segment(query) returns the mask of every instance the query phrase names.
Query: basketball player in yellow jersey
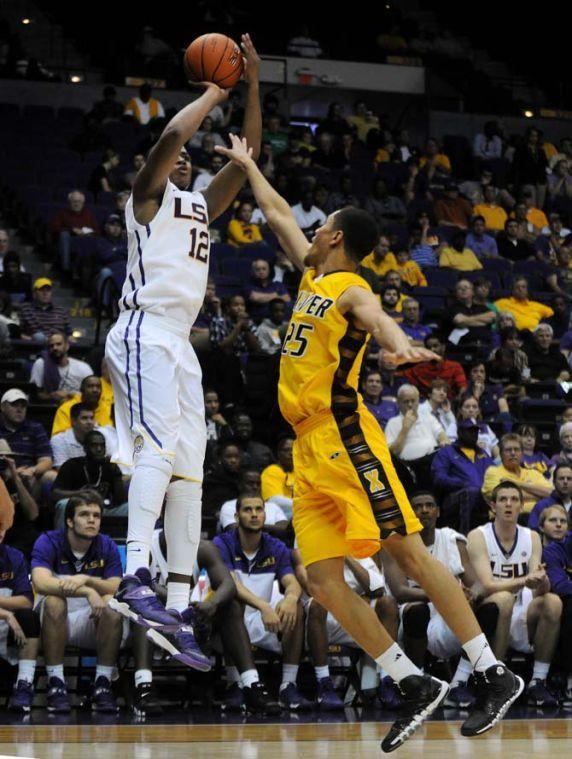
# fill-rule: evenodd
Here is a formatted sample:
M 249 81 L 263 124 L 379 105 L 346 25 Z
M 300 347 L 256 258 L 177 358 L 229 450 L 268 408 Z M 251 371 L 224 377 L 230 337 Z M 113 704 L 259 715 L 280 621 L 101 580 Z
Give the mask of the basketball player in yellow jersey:
M 525 684 L 494 657 L 459 584 L 445 566 L 429 555 L 418 533 L 421 529 L 394 469 L 383 434 L 357 392 L 358 375 L 370 333 L 396 365 L 438 358 L 427 350 L 411 347 L 406 336 L 382 310 L 380 302 L 357 272 L 360 261 L 376 245 L 379 233 L 372 217 L 363 210 L 347 207 L 330 215 L 309 244 L 298 227 L 287 202 L 270 186 L 252 159 L 246 141 L 231 135 L 232 149 L 216 148 L 244 169 L 261 210 L 291 261 L 304 272 L 298 296 L 282 350 L 279 390 L 280 409 L 297 434 L 294 450 L 294 526 L 300 551 L 307 570 L 310 591 L 370 656 L 396 681 L 406 702 L 404 711 L 381 743 L 385 752 L 396 750 L 447 696 L 448 684 L 422 673 L 389 636 L 372 609 L 347 586 L 343 578 L 344 556 L 367 557 L 378 551 L 381 543 L 406 574 L 422 587 L 460 641 L 475 670 L 480 695 L 474 710 L 462 727 L 462 734 L 469 736 L 483 733 L 499 721 Z

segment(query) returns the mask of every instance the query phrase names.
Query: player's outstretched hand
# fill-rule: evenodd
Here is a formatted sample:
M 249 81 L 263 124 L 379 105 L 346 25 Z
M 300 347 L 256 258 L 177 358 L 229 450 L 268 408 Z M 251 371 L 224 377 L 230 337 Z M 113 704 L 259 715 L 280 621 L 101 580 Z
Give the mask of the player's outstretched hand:
M 248 33 L 242 35 L 241 40 L 241 46 L 245 64 L 244 75 L 245 80 L 250 84 L 258 82 L 260 65 L 261 60 Z
M 245 170 L 248 164 L 252 159 L 252 148 L 249 148 L 247 143 L 246 138 L 241 138 L 234 134 L 230 134 L 231 147 L 229 148 L 219 146 L 215 146 L 215 151 L 227 157 L 242 169 Z
M 392 353 L 386 350 L 385 349 L 383 355 L 385 360 L 397 366 L 402 364 L 423 362 L 432 360 L 441 361 L 442 357 L 428 349 L 416 347 L 411 347 L 404 350 Z
M 189 81 L 189 84 L 193 87 L 198 87 L 203 89 L 216 97 L 217 103 L 221 103 L 227 100 L 229 96 L 231 89 L 223 89 L 213 82 L 206 81 L 198 82 Z

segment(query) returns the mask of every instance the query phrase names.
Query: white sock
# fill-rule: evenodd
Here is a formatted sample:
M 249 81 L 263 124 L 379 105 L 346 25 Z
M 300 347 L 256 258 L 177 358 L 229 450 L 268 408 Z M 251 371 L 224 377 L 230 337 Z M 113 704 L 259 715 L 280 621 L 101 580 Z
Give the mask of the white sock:
M 241 676 L 240 676 L 237 668 L 233 666 L 226 666 L 226 676 L 227 684 L 237 683 L 241 684 Z
M 18 681 L 22 680 L 29 683 L 33 683 L 34 679 L 36 664 L 36 660 L 27 660 L 21 659 L 18 663 L 18 674 L 17 679 Z
M 190 599 L 190 583 L 185 583 L 168 581 L 167 586 L 167 594 L 166 609 L 174 609 L 177 611 L 182 612 L 188 608 Z
M 500 663 L 494 654 L 485 636 L 482 632 L 474 638 L 468 641 L 462 646 L 475 671 L 483 672 L 490 667 Z
M 148 457 L 146 461 L 140 460 L 136 466 L 129 486 L 128 501 L 129 508 L 126 557 L 126 574 L 133 575 L 137 569 L 149 566 L 151 540 L 156 521 L 160 514 L 166 491 L 171 477 L 172 467 L 161 459 Z
M 453 683 L 457 683 L 466 684 L 473 670 L 473 668 L 469 660 L 464 657 L 461 657 L 457 668 L 452 680 Z
M 256 669 L 247 670 L 240 674 L 241 686 L 244 687 L 252 687 L 252 685 L 259 682 L 259 677 L 258 673 Z
M 54 677 L 64 681 L 64 668 L 63 663 L 59 665 L 46 665 L 46 672 L 48 679 Z
M 111 682 L 113 674 L 114 668 L 113 666 L 106 666 L 98 664 L 96 666 L 95 679 L 101 676 L 104 677 Z
M 393 643 L 385 652 L 375 659 L 376 663 L 397 683 L 406 677 L 412 675 L 421 675 L 421 671 L 414 664 L 406 655 L 397 643 Z
M 134 683 L 137 688 L 140 684 L 152 683 L 153 675 L 151 669 L 139 669 L 135 671 L 134 679 Z
M 282 664 L 282 682 L 280 687 L 280 691 L 284 689 L 287 685 L 291 683 L 295 684 L 297 679 L 298 671 L 299 668 L 298 665 L 290 664 Z
M 550 662 L 540 662 L 535 660 L 533 670 L 532 676 L 532 680 L 538 679 L 544 681 L 547 679 L 549 669 L 550 665 Z
M 315 670 L 316 679 L 319 680 L 330 677 L 329 666 L 327 665 L 323 666 L 317 666 L 314 668 Z

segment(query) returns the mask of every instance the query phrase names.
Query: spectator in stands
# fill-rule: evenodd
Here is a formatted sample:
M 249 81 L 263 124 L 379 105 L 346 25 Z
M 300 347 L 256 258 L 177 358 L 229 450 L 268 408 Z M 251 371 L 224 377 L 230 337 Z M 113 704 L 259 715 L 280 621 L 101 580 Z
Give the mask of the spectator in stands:
M 558 703 L 547 688 L 546 681 L 559 635 L 562 604 L 558 596 L 550 592 L 550 582 L 541 563 L 542 551 L 540 538 L 527 528 L 518 525 L 518 519 L 523 507 L 523 492 L 516 484 L 502 480 L 491 494 L 491 504 L 495 517 L 493 522 L 475 529 L 468 535 L 468 553 L 478 578 L 484 589 L 484 602 L 495 603 L 500 610 L 492 648 L 499 659 L 504 660 L 509 646 L 522 653 L 534 652 L 534 666 L 531 680 L 527 688 L 527 700 L 530 705 L 555 707 Z M 514 555 L 515 547 L 519 554 Z
M 525 239 L 519 229 L 519 222 L 515 219 L 508 219 L 505 223 L 504 232 L 499 233 L 496 240 L 499 254 L 501 257 L 514 262 L 530 259 L 534 256 L 534 249 L 531 243 Z
M 438 257 L 432 244 L 429 229 L 429 220 L 426 216 L 422 223 L 415 223 L 410 225 L 409 230 L 410 237 L 409 240 L 409 247 L 411 258 L 414 261 L 423 269 L 430 267 L 438 266 Z
M 564 422 L 560 427 L 558 432 L 561 449 L 560 452 L 554 455 L 551 460 L 551 465 L 565 464 L 572 464 L 572 423 L 568 422 Z
M 509 408 L 506 400 L 504 397 L 504 391 L 502 385 L 488 382 L 485 364 L 481 361 L 478 361 L 471 366 L 469 376 L 469 383 L 466 391 L 477 399 L 484 419 L 491 420 L 499 414 L 508 414 Z
M 441 361 L 422 362 L 402 372 L 407 381 L 417 387 L 425 397 L 428 393 L 431 383 L 435 379 L 443 379 L 447 382 L 449 389 L 449 398 L 453 399 L 461 392 L 467 389 L 467 378 L 461 365 L 457 362 L 445 358 L 445 343 L 439 335 L 433 333 L 425 338 L 424 343 L 425 347 L 442 357 Z
M 403 282 L 410 287 L 427 287 L 427 279 L 416 262 L 411 260 L 411 255 L 408 249 L 406 248 L 397 251 L 395 255 L 397 262 L 395 269 L 399 274 Z
M 132 170 L 131 170 L 123 175 L 123 184 L 127 189 L 131 190 L 138 172 L 142 169 L 145 164 L 145 157 L 143 153 L 137 152 L 132 155 Z
M 559 349 L 558 345 L 552 343 L 554 333 L 552 328 L 549 324 L 541 323 L 534 330 L 534 339 L 526 345 L 524 350 L 528 358 L 531 379 L 539 381 L 550 381 L 554 380 L 558 382 L 569 381 L 570 377 L 570 370 L 566 359 Z
M 563 607 L 560 634 L 559 650 L 554 660 L 563 668 L 566 675 L 566 680 L 560 702 L 562 707 L 569 708 L 572 704 L 572 661 L 569 642 L 572 638 L 572 581 L 570 577 L 572 573 L 572 533 L 560 537 L 561 533 L 567 529 L 562 527 L 562 514 L 553 513 L 557 510 L 550 509 L 550 517 L 555 517 L 560 523 L 555 531 L 555 537 L 545 546 L 542 558 L 550 583 L 551 590 L 560 597 Z
M 397 415 L 399 412 L 398 406 L 394 400 L 387 400 L 382 397 L 383 386 L 382 379 L 380 372 L 376 370 L 371 370 L 365 376 L 362 381 L 361 387 L 363 399 L 366 406 L 376 419 L 383 430 L 389 419 Z
M 546 180 L 547 159 L 540 140 L 540 133 L 538 129 L 532 127 L 527 130 L 523 144 L 516 148 L 513 159 L 513 166 L 514 182 L 516 186 L 524 187 L 528 195 L 539 208 L 543 208 L 546 191 Z
M 333 135 L 327 132 L 321 132 L 317 138 L 317 148 L 311 155 L 311 159 L 312 165 L 325 170 L 331 171 L 343 169 L 345 164 L 345 157 L 341 150 L 335 144 Z
M 407 384 L 407 380 L 403 377 L 397 375 L 397 366 L 392 362 L 387 360 L 383 349 L 380 349 L 378 354 L 377 363 L 382 379 L 382 399 L 397 402 L 397 392 L 402 385 Z
M 467 200 L 459 196 L 458 185 L 450 181 L 446 184 L 443 197 L 435 202 L 434 211 L 438 224 L 442 226 L 451 226 L 460 228 L 462 230 L 468 230 L 473 214 L 473 208 Z
M 465 246 L 466 238 L 465 232 L 458 230 L 452 235 L 449 244 L 441 249 L 439 257 L 439 266 L 455 269 L 459 271 L 473 271 L 482 269 L 483 267 L 481 263 L 471 249 Z
M 494 234 L 504 229 L 508 216 L 503 207 L 497 203 L 497 189 L 492 185 L 488 185 L 483 189 L 484 199 L 482 204 L 477 204 L 474 208 L 474 213 L 484 218 L 486 229 Z
M 541 303 L 529 300 L 528 287 L 528 281 L 525 277 L 517 276 L 513 281 L 511 297 L 507 298 L 502 298 L 494 302 L 496 306 L 500 311 L 508 311 L 514 315 L 517 329 L 522 330 L 526 329 L 532 331 L 538 326 L 539 322 L 552 316 L 554 312 L 551 308 Z
M 419 392 L 415 386 L 406 384 L 400 387 L 397 394 L 397 401 L 399 408 L 399 415 L 389 420 L 385 429 L 385 436 L 391 453 L 403 461 L 414 462 L 431 455 L 440 446 L 446 445 L 450 442 L 440 423 L 431 416 L 422 417 L 419 413 Z
M 532 469 L 522 468 L 522 447 L 519 436 L 514 433 L 508 433 L 501 438 L 500 447 L 501 464 L 497 466 L 492 466 L 486 471 L 482 489 L 482 494 L 487 502 L 491 503 L 496 486 L 505 481 L 515 482 L 522 491 L 524 504 L 523 509 L 525 514 L 530 513 L 537 501 L 551 494 L 552 486 L 540 473 Z
M 214 517 L 226 501 L 237 498 L 239 494 L 240 476 L 244 460 L 242 448 L 231 438 L 221 441 L 218 452 L 218 460 L 204 478 L 203 499 L 203 513 L 210 517 Z
M 269 316 L 261 322 L 257 329 L 256 334 L 260 347 L 260 352 L 267 355 L 276 355 L 281 349 L 288 325 L 288 320 L 285 301 L 281 298 L 277 297 L 269 301 L 267 305 Z
M 103 514 L 118 516 L 127 516 L 126 492 L 121 471 L 116 464 L 111 463 L 106 451 L 105 437 L 100 431 L 92 429 L 85 434 L 83 444 L 85 454 L 64 461 L 59 468 L 57 476 L 53 484 L 52 499 L 56 504 L 54 522 L 58 528 L 63 526 L 67 500 L 85 490 L 96 491 L 102 499 Z M 85 421 L 86 427 L 90 423 Z
M 435 171 L 446 177 L 450 176 L 452 169 L 450 160 L 448 156 L 440 151 L 439 145 L 436 139 L 430 138 L 426 144 L 425 150 L 419 161 L 419 166 L 422 170 L 425 166 L 430 171 Z
M 484 305 L 485 306 L 497 314 L 497 309 L 490 299 L 490 294 L 492 285 L 490 279 L 481 275 L 472 279 L 474 292 L 473 297 L 473 302 L 478 305 Z
M 24 272 L 19 254 L 14 251 L 8 251 L 5 255 L 3 260 L 4 266 L 3 272 L 0 276 L 0 291 L 9 293 L 15 302 L 32 301 L 31 275 Z
M 34 590 L 39 596 L 36 607 L 42 621 L 42 644 L 48 680 L 47 709 L 54 713 L 68 713 L 71 709 L 64 678 L 64 660 L 66 645 L 81 646 L 97 650 L 97 665 L 91 699 L 92 710 L 107 713 L 116 713 L 118 709 L 111 687 L 112 677 L 122 639 L 123 626 L 121 616 L 107 607 L 107 601 L 115 594 L 122 576 L 122 566 L 117 546 L 109 537 L 100 533 L 102 503 L 98 494 L 90 490 L 69 499 L 65 512 L 65 528 L 44 533 L 36 542 L 32 555 L 32 579 Z
M 131 98 L 125 106 L 124 115 L 133 119 L 142 125 L 146 125 L 152 120 L 165 117 L 164 107 L 160 101 L 152 97 L 152 89 L 149 84 L 145 83 L 139 89 L 139 95 Z
M 319 41 L 311 37 L 309 28 L 306 24 L 302 24 L 296 31 L 294 35 L 287 43 L 287 51 L 288 55 L 298 56 L 306 58 L 316 58 L 321 57 L 323 52 Z
M 556 212 L 551 212 L 548 217 L 548 227 L 543 228 L 535 243 L 536 250 L 541 252 L 548 261 L 553 257 L 551 254 L 557 254 L 563 245 L 566 238 L 570 235 L 571 231 L 569 228 L 565 227 L 562 221 L 562 216 Z
M 532 245 L 534 245 L 541 228 L 536 228 L 534 224 L 527 218 L 528 208 L 525 202 L 519 201 L 514 207 L 514 209 L 510 216 L 517 221 L 518 232 L 522 238 Z
M 383 234 L 379 237 L 379 241 L 373 251 L 362 259 L 361 265 L 372 270 L 380 278 L 385 276 L 388 271 L 397 269 L 397 261 L 394 254 L 390 250 L 390 243 L 389 238 Z
M 208 340 L 210 324 L 214 316 L 222 316 L 221 300 L 216 293 L 216 284 L 214 278 L 208 277 L 204 300 L 198 316 L 191 330 L 191 341 L 196 350 L 198 345 L 193 338 L 206 336 Z M 200 343 L 200 347 L 205 347 Z
M 272 154 L 274 159 L 276 159 L 288 150 L 289 144 L 289 136 L 282 126 L 282 120 L 279 114 L 271 114 L 266 121 L 266 127 L 262 135 L 262 141 L 270 144 L 272 148 Z
M 30 382 L 38 387 L 38 398 L 43 401 L 53 400 L 59 402 L 69 399 L 78 393 L 83 379 L 92 375 L 91 367 L 85 362 L 69 356 L 69 341 L 64 334 L 55 332 L 47 339 L 47 349 L 33 364 L 31 373 Z
M 24 303 L 20 311 L 20 318 L 21 336 L 25 339 L 32 339 L 38 342 L 46 342 L 50 334 L 58 332 L 69 336 L 72 332 L 68 310 L 56 305 L 52 302 L 53 290 L 53 284 L 51 278 L 41 277 L 34 281 L 33 290 L 34 299 L 32 304 Z
M 397 286 L 390 284 L 384 284 L 381 290 L 381 304 L 385 313 L 393 319 L 396 323 L 400 324 L 403 318 L 400 306 L 400 290 Z
M 300 202 L 292 207 L 292 212 L 298 225 L 309 240 L 312 237 L 317 228 L 323 225 L 326 221 L 326 216 L 324 212 L 317 208 L 314 204 L 313 192 L 307 189 L 302 195 Z
M 10 249 L 10 238 L 7 229 L 0 227 L 0 272 L 3 272 L 3 267 L 4 257 Z
M 570 526 L 568 515 L 565 508 L 559 504 L 555 504 L 544 508 L 540 515 L 538 526 L 538 531 L 540 534 L 543 548 L 549 545 L 553 542 L 563 541 L 566 537 Z M 563 631 L 561 627 L 561 641 Z M 566 637 L 566 642 L 570 639 Z
M 572 249 L 562 246 L 556 254 L 555 266 L 548 269 L 545 281 L 548 287 L 556 294 L 553 299 L 552 305 L 555 312 L 549 321 L 553 323 L 560 333 L 554 336 L 559 337 L 568 329 L 570 317 L 570 303 L 572 300 L 572 269 L 569 265 L 572 260 Z M 539 272 L 542 272 L 543 265 L 546 266 L 543 261 L 538 261 Z
M 534 469 L 540 472 L 544 477 L 548 476 L 551 464 L 549 459 L 543 451 L 536 451 L 536 442 L 538 434 L 535 426 L 528 424 L 523 424 L 518 427 L 516 431 L 520 438 L 523 451 L 522 464 L 524 468 Z
M 79 190 L 72 190 L 68 195 L 68 206 L 57 213 L 51 224 L 51 231 L 58 240 L 59 258 L 63 272 L 68 272 L 71 268 L 71 238 L 95 234 L 99 234 L 99 225 L 92 212 L 85 204 L 85 195 Z
M 478 429 L 478 446 L 489 456 L 498 461 L 499 453 L 499 442 L 497 436 L 488 424 L 483 421 L 479 403 L 475 397 L 468 394 L 464 394 L 459 403 L 457 421 L 458 425 L 467 419 L 477 425 Z M 453 438 L 455 435 L 449 433 L 449 437 Z
M 556 207 L 562 201 L 569 201 L 572 197 L 572 177 L 570 174 L 570 166 L 568 160 L 559 160 L 554 166 L 552 172 L 547 178 L 547 188 L 549 199 L 553 202 Z M 564 203 L 564 208 L 571 207 L 566 203 Z
M 247 201 L 241 201 L 237 207 L 233 218 L 229 223 L 227 234 L 227 242 L 236 247 L 264 241 L 258 224 L 252 223 L 253 205 Z
M 245 412 L 239 411 L 234 416 L 231 422 L 234 442 L 241 448 L 243 461 L 248 467 L 262 471 L 274 461 L 272 453 L 268 446 L 252 439 L 253 431 L 252 421 L 249 415 Z
M 471 225 L 471 230 L 467 235 L 465 243 L 468 248 L 473 251 L 480 260 L 486 258 L 495 258 L 499 256 L 497 243 L 494 237 L 485 232 L 485 220 L 482 215 L 478 215 L 473 218 Z
M 455 286 L 455 299 L 447 312 L 451 322 L 452 331 L 449 336 L 449 340 L 456 344 L 467 344 L 490 345 L 492 338 L 491 328 L 495 321 L 495 313 L 484 305 L 479 305 L 474 302 L 474 290 L 473 283 L 466 279 L 460 279 Z
M 103 154 L 101 163 L 94 169 L 88 183 L 88 188 L 93 194 L 96 201 L 102 192 L 112 192 L 117 189 L 118 183 L 114 175 L 114 169 L 119 165 L 120 159 L 119 153 L 114 148 L 106 148 Z
M 92 409 L 86 407 L 82 402 L 73 404 L 70 411 L 71 423 L 71 428 L 52 437 L 51 442 L 53 457 L 53 465 L 56 470 L 66 461 L 72 458 L 84 457 L 85 453 L 84 446 L 86 435 L 95 428 L 94 414 Z
M 261 473 L 261 493 L 265 502 L 278 505 L 289 520 L 292 516 L 295 476 L 294 472 L 293 451 L 294 438 L 286 436 L 279 440 L 276 448 L 277 462 L 269 464 Z
M 402 308 L 403 321 L 400 324 L 401 329 L 405 332 L 409 339 L 412 346 L 420 347 L 424 345 L 424 339 L 432 333 L 433 328 L 428 326 L 423 325 L 420 321 L 420 310 L 419 303 L 413 298 L 408 297 L 403 301 Z
M 112 121 L 117 121 L 122 118 L 124 110 L 122 104 L 116 100 L 117 94 L 116 89 L 111 85 L 106 85 L 103 90 L 103 99 L 95 103 L 90 114 L 91 118 L 102 124 Z
M 457 436 L 457 426 L 455 418 L 451 408 L 451 404 L 448 398 L 448 385 L 443 379 L 436 379 L 431 382 L 426 400 L 419 404 L 419 415 L 421 418 L 432 417 L 437 420 L 445 432 L 449 440 L 454 440 Z
M 227 420 L 221 412 L 221 406 L 218 394 L 214 389 L 207 388 L 204 392 L 205 416 L 206 420 L 207 440 L 207 458 L 206 467 L 210 464 L 218 442 L 229 438 L 232 434 L 231 428 Z
M 26 485 L 14 459 L 12 451 L 6 440 L 0 439 L 0 491 L 7 491 L 10 501 L 10 512 L 11 516 L 10 527 L 7 540 L 11 546 L 21 551 L 29 558 L 35 540 L 38 535 L 37 525 L 40 512 L 38 504 Z
M 203 190 L 207 188 L 212 180 L 224 165 L 223 157 L 215 153 L 210 158 L 208 168 L 198 173 L 193 184 L 193 191 L 195 192 Z M 252 205 L 248 204 L 251 208 L 252 213 Z M 230 240 L 231 244 L 236 244 Z M 249 225 L 253 227 L 257 225 Z
M 352 179 L 349 174 L 343 174 L 340 178 L 339 187 L 339 191 L 334 191 L 330 194 L 326 205 L 325 212 L 328 215 L 342 208 L 349 206 L 353 206 L 359 208 L 361 204 L 358 198 L 354 193 Z
M 405 220 L 406 211 L 405 207 L 401 199 L 396 196 L 389 193 L 385 180 L 381 178 L 376 178 L 373 183 L 371 193 L 365 198 L 364 205 L 364 209 L 372 215 L 381 228 L 388 223 L 393 223 Z
M 363 100 L 357 100 L 354 104 L 354 113 L 347 119 L 351 126 L 355 129 L 357 136 L 360 141 L 365 142 L 368 134 L 373 129 L 379 129 L 379 119 L 369 108 L 368 104 Z
M 102 383 L 101 378 L 94 375 L 90 375 L 82 380 L 80 387 L 80 392 L 67 401 L 61 404 L 57 410 L 54 420 L 52 430 L 52 436 L 65 431 L 71 427 L 71 407 L 77 403 L 81 402 L 94 412 L 94 419 L 96 424 L 102 426 L 112 425 L 111 408 L 112 399 L 104 397 L 102 390 Z
M 13 505 L 6 489 L 0 480 L 0 636 L 3 641 L 0 658 L 11 665 L 18 665 L 17 677 L 8 706 L 11 711 L 29 714 L 33 698 L 33 687 L 37 656 L 39 652 L 40 621 L 33 609 L 33 595 L 27 562 L 22 552 L 5 539 L 6 533 L 10 531 L 13 520 Z
M 541 232 L 543 228 L 548 227 L 548 220 L 544 212 L 541 205 L 536 206 L 534 200 L 534 194 L 530 189 L 523 192 L 521 198 L 521 203 L 524 203 L 526 210 L 526 218 L 529 223 L 532 224 L 533 231 L 537 236 Z
M 492 381 L 500 383 L 504 386 L 506 395 L 517 397 L 524 393 L 523 384 L 530 379 L 530 370 L 528 366 L 528 357 L 522 349 L 522 338 L 520 332 L 514 327 L 500 329 L 500 346 L 492 351 L 489 362 L 489 371 Z
M 557 504 L 563 508 L 568 519 L 570 519 L 572 504 L 572 464 L 568 463 L 558 463 L 552 474 L 554 489 L 550 495 L 538 501 L 530 513 L 528 520 L 528 527 L 539 532 L 541 516 L 544 510 L 549 507 Z
M 28 403 L 28 397 L 21 389 L 13 388 L 6 391 L 2 396 L 0 406 L 1 410 L 0 419 L 0 439 L 5 440 L 11 450 L 18 460 L 18 473 L 23 479 L 30 492 L 38 496 L 40 489 L 40 482 L 42 478 L 52 467 L 52 454 L 49 440 L 42 425 L 38 422 L 27 419 Z
M 280 507 L 272 501 L 265 502 L 266 517 L 264 527 L 265 531 L 278 537 L 285 538 L 289 523 L 288 519 Z M 239 495 L 261 496 L 261 473 L 253 469 L 243 469 L 239 476 Z M 224 531 L 231 529 L 236 529 L 237 525 L 236 515 L 237 497 L 223 503 L 220 510 L 218 526 Z
M 262 497 L 240 496 L 237 502 L 237 512 L 238 529 L 218 535 L 213 541 L 219 550 L 236 583 L 238 600 L 245 605 L 244 624 L 251 643 L 283 655 L 282 681 L 279 693 L 279 703 L 283 708 L 301 711 L 311 708 L 311 704 L 298 691 L 296 682 L 303 644 L 304 630 L 304 615 L 300 600 L 302 590 L 294 574 L 289 551 L 283 542 L 263 532 L 265 516 L 264 503 Z M 285 595 L 272 604 L 273 586 L 276 580 L 283 589 Z
M 269 316 L 268 305 L 273 299 L 280 298 L 284 303 L 291 303 L 291 298 L 284 284 L 280 282 L 273 281 L 271 277 L 272 273 L 270 264 L 266 260 L 261 258 L 253 261 L 251 267 L 251 279 L 246 289 L 249 308 L 253 318 L 259 321 Z
M 475 157 L 484 162 L 497 160 L 502 158 L 502 146 L 501 131 L 497 121 L 488 121 L 484 123 L 483 132 L 476 135 L 474 139 L 473 150 Z

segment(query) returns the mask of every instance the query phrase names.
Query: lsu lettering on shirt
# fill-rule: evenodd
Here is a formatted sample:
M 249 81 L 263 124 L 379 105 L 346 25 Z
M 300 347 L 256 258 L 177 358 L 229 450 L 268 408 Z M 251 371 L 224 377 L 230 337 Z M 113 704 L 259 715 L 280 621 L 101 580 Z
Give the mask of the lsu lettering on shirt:
M 489 556 L 492 575 L 496 579 L 515 579 L 523 577 L 529 573 L 529 565 L 532 554 L 532 533 L 529 528 L 518 525 L 515 540 L 510 550 L 506 550 L 500 542 L 494 529 L 494 523 L 490 522 L 478 528 L 484 536 Z
M 125 214 L 128 237 L 128 258 L 126 276 L 119 304 L 121 310 L 140 310 L 169 318 L 190 328 L 195 321 L 203 302 L 207 284 L 210 241 L 208 226 L 208 212 L 205 198 L 201 193 L 180 190 L 168 180 L 158 213 L 148 225 L 139 225 L 134 216 L 132 194 L 126 205 Z
M 358 382 L 361 365 L 369 336 L 367 332 L 356 328 L 337 308 L 337 300 L 351 286 L 359 286 L 371 291 L 369 284 L 359 275 L 351 272 L 341 271 L 317 276 L 314 268 L 308 268 L 304 273 L 282 350 L 278 393 L 280 409 L 285 418 L 292 426 L 321 411 L 330 410 L 335 414 L 354 411 L 358 402 Z

